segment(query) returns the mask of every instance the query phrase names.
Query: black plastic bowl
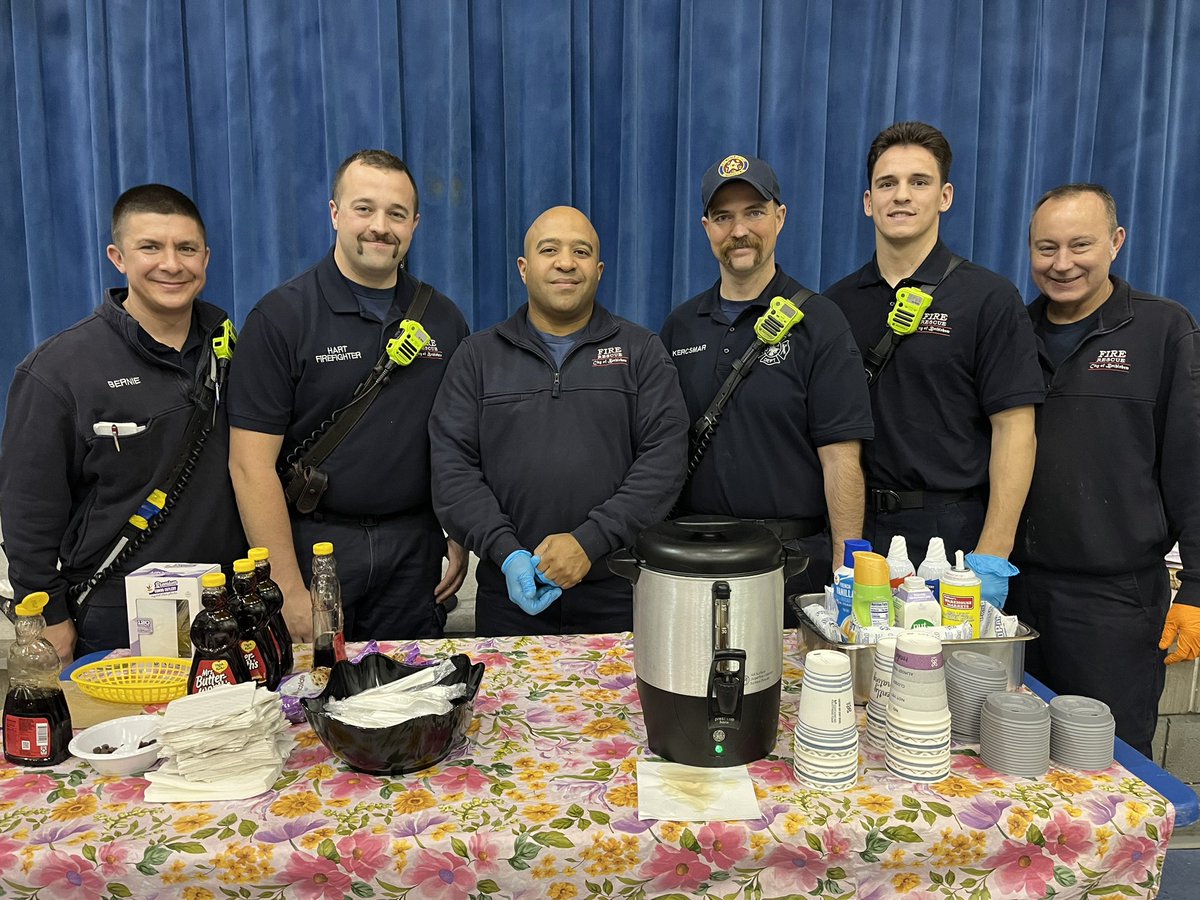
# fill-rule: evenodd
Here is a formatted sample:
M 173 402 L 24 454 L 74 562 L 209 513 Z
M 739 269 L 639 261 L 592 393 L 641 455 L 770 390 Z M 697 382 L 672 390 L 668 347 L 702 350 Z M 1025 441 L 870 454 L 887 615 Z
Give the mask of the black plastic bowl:
M 319 696 L 300 700 L 308 721 L 324 745 L 351 768 L 370 774 L 406 774 L 430 767 L 443 759 L 464 740 L 472 717 L 474 700 L 484 672 L 483 663 L 474 663 L 464 653 L 451 656 L 456 670 L 440 684 L 467 683 L 467 695 L 453 702 L 454 708 L 446 714 L 421 716 L 394 726 L 375 728 L 366 728 L 349 725 L 326 714 L 328 701 L 345 699 L 370 688 L 394 682 L 423 668 L 400 664 L 384 654 L 367 654 L 359 662 L 339 661 L 332 668 L 328 684 Z

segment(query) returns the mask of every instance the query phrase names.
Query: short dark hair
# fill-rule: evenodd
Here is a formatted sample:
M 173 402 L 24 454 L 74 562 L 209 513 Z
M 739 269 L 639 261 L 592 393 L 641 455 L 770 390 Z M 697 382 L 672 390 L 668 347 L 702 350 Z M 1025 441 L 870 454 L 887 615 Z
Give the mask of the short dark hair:
M 881 131 L 871 143 L 868 154 L 866 171 L 868 188 L 871 184 L 876 163 L 886 150 L 898 145 L 916 145 L 929 151 L 937 163 L 942 184 L 948 183 L 952 159 L 952 153 L 949 143 L 943 133 L 933 126 L 917 121 L 895 123 Z
M 166 215 L 180 215 L 192 219 L 199 227 L 202 239 L 207 243 L 205 225 L 196 205 L 188 196 L 170 186 L 154 183 L 132 187 L 120 195 L 113 207 L 111 223 L 111 234 L 113 243 L 119 245 L 121 231 L 127 218 L 132 214 L 147 213 Z
M 363 149 L 346 158 L 339 166 L 335 173 L 332 184 L 331 197 L 336 204 L 341 180 L 344 174 L 351 165 L 357 162 L 367 166 L 387 171 L 396 171 L 407 175 L 413 186 L 415 207 L 413 211 L 414 215 L 419 213 L 419 190 L 411 171 L 404 161 L 390 152 L 380 149 Z
M 1085 194 L 1092 194 L 1099 197 L 1104 205 L 1109 226 L 1110 235 L 1114 234 L 1118 227 L 1117 209 L 1115 199 L 1109 190 L 1102 185 L 1095 183 L 1069 183 L 1054 188 L 1046 192 L 1036 203 L 1030 221 L 1043 204 L 1049 201 Z

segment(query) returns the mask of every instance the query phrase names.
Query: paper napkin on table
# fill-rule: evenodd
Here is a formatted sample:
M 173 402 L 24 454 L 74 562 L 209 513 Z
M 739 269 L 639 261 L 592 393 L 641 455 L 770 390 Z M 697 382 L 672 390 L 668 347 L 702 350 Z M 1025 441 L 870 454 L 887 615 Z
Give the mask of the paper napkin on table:
M 672 763 L 639 760 L 637 766 L 638 818 L 690 822 L 759 819 L 761 815 L 752 780 L 746 766 L 714 768 L 695 767 Z

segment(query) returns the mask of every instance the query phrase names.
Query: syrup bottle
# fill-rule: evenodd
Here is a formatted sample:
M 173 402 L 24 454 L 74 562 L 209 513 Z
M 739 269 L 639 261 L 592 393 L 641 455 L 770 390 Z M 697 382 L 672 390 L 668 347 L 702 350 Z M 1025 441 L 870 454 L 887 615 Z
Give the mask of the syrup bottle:
M 346 659 L 344 640 L 340 584 L 337 576 L 332 543 L 322 542 L 313 545 L 312 578 L 310 588 L 312 607 L 314 643 L 313 656 L 313 667 L 332 667 L 335 662 Z
M 268 608 L 255 587 L 255 563 L 246 557 L 233 562 L 234 573 L 230 603 L 233 614 L 237 620 L 240 634 L 240 647 L 249 673 L 254 680 L 273 690 L 278 687 L 280 678 L 278 657 L 268 629 Z
M 237 684 L 251 680 L 240 648 L 238 624 L 229 606 L 225 587 L 226 579 L 223 573 L 215 572 L 202 575 L 202 609 L 193 622 L 191 632 L 194 654 L 188 682 L 188 694 L 194 694 L 225 684 Z
M 281 678 L 291 673 L 294 663 L 292 640 L 283 612 L 284 597 L 281 590 L 271 577 L 271 566 L 269 560 L 269 550 L 263 546 L 249 549 L 248 556 L 255 563 L 256 589 L 268 608 L 269 612 L 268 624 L 271 638 L 279 661 L 279 670 Z
M 31 767 L 52 766 L 68 758 L 72 729 L 71 717 L 59 680 L 61 665 L 58 655 L 51 643 L 41 636 L 46 624 L 41 612 L 50 599 L 45 591 L 28 594 L 16 608 L 16 641 L 9 651 L 8 665 L 10 688 L 5 698 L 3 716 L 3 745 L 5 759 L 17 765 Z

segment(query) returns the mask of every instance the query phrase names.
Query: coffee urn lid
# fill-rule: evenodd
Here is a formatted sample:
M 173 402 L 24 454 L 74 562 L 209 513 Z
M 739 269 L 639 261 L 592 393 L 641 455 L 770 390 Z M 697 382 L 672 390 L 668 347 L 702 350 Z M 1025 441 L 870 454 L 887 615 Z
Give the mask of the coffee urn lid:
M 782 568 L 784 557 L 782 545 L 778 537 L 765 526 L 733 518 L 695 515 L 659 523 L 644 530 L 637 539 L 633 550 L 640 566 L 666 573 L 693 576 L 746 576 L 760 574 Z

